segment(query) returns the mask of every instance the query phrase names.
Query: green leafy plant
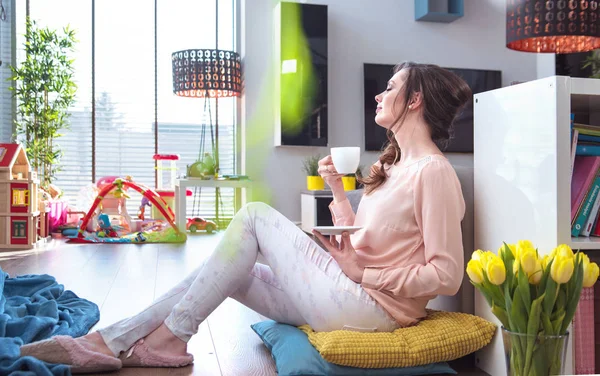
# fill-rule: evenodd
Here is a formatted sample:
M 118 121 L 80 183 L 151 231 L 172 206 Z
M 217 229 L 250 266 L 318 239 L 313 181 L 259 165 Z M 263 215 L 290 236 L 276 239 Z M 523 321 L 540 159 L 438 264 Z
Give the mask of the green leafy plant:
M 52 183 L 56 172 L 60 170 L 61 149 L 55 140 L 61 136 L 61 131 L 69 127 L 69 108 L 75 101 L 76 84 L 73 79 L 74 71 L 73 64 L 74 60 L 70 57 L 76 43 L 75 32 L 68 27 L 63 28 L 62 33 L 46 28 L 37 27 L 35 22 L 28 19 L 26 25 L 25 44 L 25 60 L 17 67 L 11 66 L 13 85 L 10 89 L 17 100 L 16 136 L 18 141 L 23 142 L 30 162 L 42 185 L 47 186 Z
M 590 78 L 600 78 L 600 49 L 598 49 L 591 52 L 584 61 L 582 68 L 586 68 L 590 67 L 592 71 L 592 76 L 591 74 Z
M 303 169 L 307 176 L 319 176 L 318 169 L 318 163 L 321 158 L 322 157 L 318 154 L 314 156 L 312 156 L 306 157 L 303 161 Z
M 214 158 L 211 153 L 206 152 L 202 157 L 202 159 L 192 164 L 187 166 L 187 175 L 190 177 L 199 177 L 205 179 L 209 179 L 214 177 L 216 172 L 216 162 Z
M 202 172 L 205 176 L 214 176 L 216 172 L 216 161 L 212 154 L 207 152 L 206 152 L 201 160 Z
M 362 178 L 363 176 L 363 172 L 362 172 L 364 168 L 364 166 L 363 165 L 359 165 L 357 169 L 356 174 L 357 178 Z

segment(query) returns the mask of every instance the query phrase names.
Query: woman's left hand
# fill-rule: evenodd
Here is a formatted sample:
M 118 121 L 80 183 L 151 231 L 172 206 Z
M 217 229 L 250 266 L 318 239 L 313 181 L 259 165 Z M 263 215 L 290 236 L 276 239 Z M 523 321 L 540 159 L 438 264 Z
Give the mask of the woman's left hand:
M 357 254 L 350 240 L 349 233 L 345 232 L 342 233 L 341 242 L 338 242 L 335 236 L 330 236 L 329 239 L 314 229 L 313 234 L 317 237 L 326 248 L 345 274 L 352 280 L 357 283 L 361 283 L 364 271 L 364 267 L 360 266 Z

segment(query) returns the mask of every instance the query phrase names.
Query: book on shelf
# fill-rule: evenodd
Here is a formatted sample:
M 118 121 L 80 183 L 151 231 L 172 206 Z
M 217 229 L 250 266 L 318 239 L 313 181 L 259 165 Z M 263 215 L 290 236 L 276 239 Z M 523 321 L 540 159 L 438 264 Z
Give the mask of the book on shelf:
M 600 126 L 579 123 L 575 123 L 573 114 L 571 114 L 570 134 L 571 138 L 570 148 L 571 168 L 571 235 L 575 237 L 581 236 L 586 237 L 593 236 L 600 237 Z
M 572 123 L 572 134 L 577 133 L 577 137 L 573 136 L 575 144 L 575 155 L 592 156 L 600 156 L 600 126 L 589 125 L 577 123 Z M 573 152 L 573 141 L 571 147 L 571 152 Z
M 574 132 L 577 131 L 577 142 L 588 143 L 596 143 L 600 144 L 600 136 L 591 136 L 583 134 L 579 134 L 579 132 L 575 129 L 574 128 Z
M 580 209 L 572 226 L 572 236 L 576 237 L 580 236 L 589 218 L 596 200 L 600 191 L 600 176 L 596 176 L 591 187 L 588 191 L 583 201 Z
M 587 237 L 591 235 L 594 226 L 597 222 L 598 215 L 600 208 L 600 194 L 598 194 L 594 202 L 591 210 L 583 228 L 581 230 L 580 236 Z
M 600 210 L 596 218 L 596 221 L 592 227 L 592 229 L 590 235 L 590 236 L 599 237 L 600 237 L 600 224 L 598 220 L 598 217 L 600 217 Z
M 572 236 L 579 236 L 589 217 L 600 189 L 600 156 L 576 156 L 575 159 L 571 184 L 571 214 Z
M 577 147 L 578 137 L 579 139 L 578 132 L 575 128 L 573 131 L 572 129 L 571 149 L 571 158 L 570 163 L 571 173 L 570 177 L 572 180 L 574 165 Z
M 600 156 L 600 144 L 588 144 L 580 142 L 579 142 L 577 146 L 576 147 L 576 155 L 591 156 Z
M 579 137 L 578 129 L 574 129 L 574 115 L 572 112 L 570 115 L 571 120 L 570 123 L 570 135 L 571 139 L 570 154 L 570 179 L 572 179 L 574 164 L 575 157 L 576 153 L 576 148 Z
M 573 129 L 577 129 L 579 134 L 581 135 L 596 136 L 600 136 L 600 127 L 598 126 L 586 124 L 577 123 L 573 123 Z

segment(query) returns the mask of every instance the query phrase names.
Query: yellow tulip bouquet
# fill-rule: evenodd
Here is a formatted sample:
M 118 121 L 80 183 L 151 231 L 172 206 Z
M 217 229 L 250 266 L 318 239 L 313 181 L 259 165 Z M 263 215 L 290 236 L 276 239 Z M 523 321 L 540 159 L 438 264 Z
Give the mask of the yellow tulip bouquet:
M 599 267 L 582 252 L 574 253 L 568 245 L 560 245 L 542 258 L 529 240 L 522 240 L 515 244 L 504 244 L 498 249 L 498 254 L 488 251 L 476 250 L 467 264 L 466 271 L 472 284 L 480 291 L 487 301 L 493 313 L 503 325 L 507 355 L 507 364 L 510 375 L 527 376 L 557 375 L 562 371 L 567 328 L 571 322 L 578 304 L 582 288 L 594 286 L 599 274 Z M 507 333 L 512 334 L 507 341 Z

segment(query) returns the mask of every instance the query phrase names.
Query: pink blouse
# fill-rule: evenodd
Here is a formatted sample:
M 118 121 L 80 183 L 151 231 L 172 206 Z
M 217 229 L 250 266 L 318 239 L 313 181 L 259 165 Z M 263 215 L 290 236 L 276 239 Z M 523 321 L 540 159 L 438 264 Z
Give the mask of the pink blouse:
M 363 195 L 355 215 L 348 200 L 329 204 L 334 224 L 338 226 L 362 226 L 362 229 L 351 235 L 351 241 L 365 270 L 361 284 L 366 291 L 393 316 L 401 326 L 410 326 L 424 316 L 427 303 L 438 295 L 453 295 L 457 293 L 463 280 L 464 253 L 463 249 L 461 223 L 465 212 L 465 205 L 459 180 L 454 169 L 443 155 L 431 155 L 405 166 L 392 166 L 388 171 L 388 178 L 385 183 L 368 195 Z

